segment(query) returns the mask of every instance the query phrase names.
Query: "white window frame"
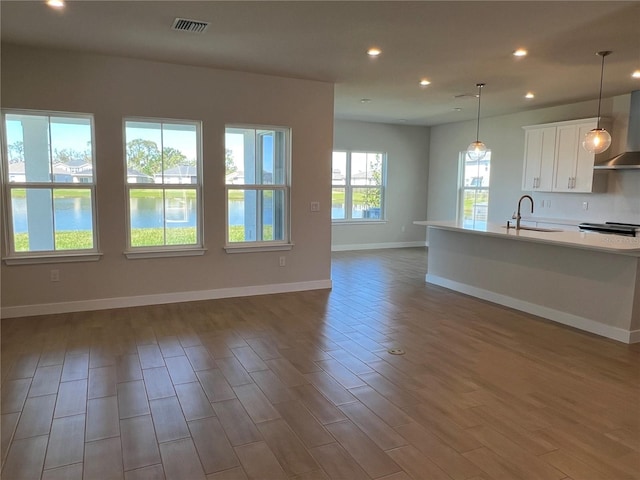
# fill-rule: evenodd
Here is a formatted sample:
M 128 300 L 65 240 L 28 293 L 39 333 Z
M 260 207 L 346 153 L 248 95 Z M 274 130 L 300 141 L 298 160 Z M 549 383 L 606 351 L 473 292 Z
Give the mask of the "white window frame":
M 333 225 L 339 225 L 357 224 L 372 223 L 387 223 L 386 195 L 387 183 L 387 160 L 388 156 L 386 152 L 358 149 L 335 149 L 332 153 L 340 152 L 346 154 L 346 163 L 345 184 L 332 184 L 332 193 L 334 188 L 345 189 L 345 219 L 331 219 Z M 380 215 L 380 219 L 362 218 L 352 218 L 352 203 L 353 189 L 366 187 L 369 188 L 376 188 L 375 186 L 367 185 L 351 185 L 351 158 L 353 153 L 374 154 L 378 154 L 382 156 L 382 165 L 381 170 L 382 176 L 381 183 L 379 187 L 381 192 Z M 332 159 L 332 176 L 333 174 L 333 157 Z
M 43 110 L 9 109 L 3 109 L 1 117 L 2 140 L 2 158 L 0 172 L 4 208 L 2 214 L 4 223 L 6 255 L 3 259 L 7 265 L 72 262 L 95 261 L 100 259 L 97 211 L 96 182 L 97 176 L 95 145 L 95 127 L 93 114 L 86 113 Z M 49 138 L 51 138 L 51 117 L 72 118 L 89 120 L 91 131 L 91 152 L 92 182 L 50 182 L 10 181 L 8 142 L 6 128 L 6 115 L 14 115 L 48 117 Z M 15 251 L 15 243 L 11 197 L 12 189 L 32 189 L 51 190 L 52 198 L 52 217 L 55 225 L 55 217 L 53 201 L 53 195 L 56 190 L 91 190 L 92 235 L 93 248 L 56 250 L 54 245 L 54 250 L 43 250 L 22 252 Z M 50 164 L 52 168 L 53 164 L 51 148 L 49 148 Z M 53 233 L 55 243 L 55 226 Z
M 123 134 L 123 154 L 126 216 L 126 248 L 124 255 L 129 259 L 170 257 L 203 255 L 205 251 L 203 237 L 203 181 L 202 128 L 202 122 L 195 120 L 174 119 L 149 117 L 125 117 L 122 124 Z M 167 124 L 196 126 L 196 162 L 197 182 L 188 184 L 178 183 L 134 183 L 128 181 L 127 146 L 127 138 L 126 131 L 128 122 L 158 124 L 160 125 L 162 136 L 162 125 Z M 157 190 L 161 191 L 174 190 L 191 189 L 195 190 L 197 206 L 196 215 L 196 244 L 174 245 L 132 246 L 130 190 Z M 159 145 L 160 151 L 163 152 L 163 145 Z
M 459 156 L 458 195 L 458 203 L 456 211 L 456 215 L 457 223 L 462 224 L 464 221 L 464 200 L 466 191 L 486 191 L 490 199 L 490 176 L 491 154 L 491 150 L 487 150 L 485 157 L 488 157 L 489 173 L 489 183 L 485 186 L 481 186 L 465 185 L 465 168 L 467 156 L 467 150 L 460 152 Z M 489 205 L 487 202 L 485 217 L 486 215 L 486 220 L 476 220 L 475 212 L 472 222 L 472 227 L 476 227 L 476 221 L 486 225 L 488 223 Z M 474 177 L 478 179 L 482 177 Z
M 225 249 L 227 253 L 245 253 L 259 251 L 274 251 L 291 250 L 293 246 L 291 238 L 291 151 L 292 135 L 291 128 L 281 126 L 246 124 L 226 124 L 225 129 L 225 137 L 228 129 L 253 130 L 270 130 L 280 132 L 284 134 L 284 183 L 280 184 L 273 183 L 269 184 L 235 184 L 225 183 Z M 283 191 L 284 202 L 283 227 L 283 240 L 262 240 L 238 242 L 230 242 L 229 235 L 229 194 L 230 190 L 242 190 L 247 191 L 252 190 L 257 192 L 264 191 Z M 262 223 L 258 229 L 262 231 Z M 225 142 L 225 153 L 226 151 L 226 140 Z

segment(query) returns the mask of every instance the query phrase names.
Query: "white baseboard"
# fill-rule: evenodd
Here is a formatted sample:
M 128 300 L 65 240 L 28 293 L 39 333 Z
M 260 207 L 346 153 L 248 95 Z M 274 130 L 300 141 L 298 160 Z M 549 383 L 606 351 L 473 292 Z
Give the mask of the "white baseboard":
M 399 242 L 377 243 L 355 244 L 332 245 L 331 251 L 351 251 L 362 250 L 385 249 L 399 248 L 420 247 L 425 247 L 426 245 L 425 241 L 414 241 L 410 242 Z
M 631 331 L 601 323 L 593 320 L 518 299 L 434 275 L 426 274 L 426 282 L 437 285 L 459 292 L 528 313 L 569 326 L 615 340 L 625 343 L 635 343 L 640 342 L 640 330 Z
M 253 286 L 182 292 L 136 296 L 99 299 L 8 307 L 2 307 L 0 318 L 6 318 L 25 317 L 39 315 L 65 313 L 151 305 L 217 299 L 283 293 L 332 288 L 332 281 L 329 279 L 313 281 Z
M 633 330 L 629 332 L 629 342 L 626 342 L 631 344 L 634 343 L 640 343 L 640 330 Z

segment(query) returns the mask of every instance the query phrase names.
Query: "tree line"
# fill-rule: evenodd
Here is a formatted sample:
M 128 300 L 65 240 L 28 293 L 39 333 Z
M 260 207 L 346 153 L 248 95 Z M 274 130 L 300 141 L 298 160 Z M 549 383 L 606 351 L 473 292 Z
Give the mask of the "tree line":
M 163 147 L 162 152 L 155 141 L 141 139 L 134 139 L 126 144 L 126 153 L 127 167 L 150 176 L 159 174 L 168 169 L 179 166 L 195 166 L 195 159 L 189 159 L 178 149 L 171 147 Z M 76 161 L 84 161 L 91 164 L 91 150 L 80 151 L 68 148 L 60 150 L 56 149 L 52 152 L 53 162 L 66 164 Z M 21 140 L 8 145 L 9 163 L 25 162 L 24 151 L 24 144 Z M 228 149 L 225 152 L 225 170 L 227 175 L 237 171 L 237 167 L 234 162 L 232 151 Z

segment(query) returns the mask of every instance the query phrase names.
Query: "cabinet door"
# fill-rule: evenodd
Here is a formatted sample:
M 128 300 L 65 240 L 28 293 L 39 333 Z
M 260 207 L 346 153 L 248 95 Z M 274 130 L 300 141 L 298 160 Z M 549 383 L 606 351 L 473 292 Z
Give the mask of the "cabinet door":
M 593 180 L 594 172 L 593 167 L 595 158 L 594 154 L 587 152 L 582 146 L 582 142 L 586 134 L 592 129 L 596 127 L 596 124 L 586 124 L 578 125 L 578 145 L 576 165 L 576 169 L 573 192 L 591 192 L 593 188 Z
M 573 186 L 576 175 L 578 150 L 579 145 L 578 138 L 578 129 L 577 125 L 557 126 L 556 149 L 556 160 L 553 187 L 553 191 L 574 191 Z
M 552 186 L 556 131 L 556 127 L 546 127 L 526 130 L 525 137 L 525 156 L 524 160 L 522 190 L 527 191 L 551 191 Z

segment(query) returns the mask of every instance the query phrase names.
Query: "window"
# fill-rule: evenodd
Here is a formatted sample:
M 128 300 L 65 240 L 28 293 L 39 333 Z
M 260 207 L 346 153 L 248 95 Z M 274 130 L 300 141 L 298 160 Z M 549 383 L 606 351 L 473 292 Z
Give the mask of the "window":
M 285 245 L 289 243 L 289 197 L 290 129 L 265 127 L 254 128 L 238 126 L 226 127 L 225 138 L 226 196 L 227 210 L 227 246 L 272 246 L 278 244 Z
M 36 257 L 74 255 L 97 252 L 93 124 L 93 116 L 81 114 L 45 112 L 5 111 L 3 117 L 5 138 L 4 175 L 9 236 L 9 257 Z
M 466 227 L 478 227 L 483 228 L 487 225 L 489 198 L 490 172 L 490 166 L 491 152 L 488 151 L 483 159 L 477 161 L 473 160 L 464 151 L 460 153 L 459 210 L 458 214 L 460 222 Z
M 132 252 L 144 250 L 159 251 L 182 250 L 202 247 L 201 232 L 201 127 L 199 122 L 130 119 L 125 121 L 126 189 L 128 204 L 128 249 Z
M 334 151 L 332 161 L 332 218 L 333 222 L 346 221 L 377 221 L 385 219 L 384 204 L 384 191 L 386 183 L 386 154 L 379 152 Z

